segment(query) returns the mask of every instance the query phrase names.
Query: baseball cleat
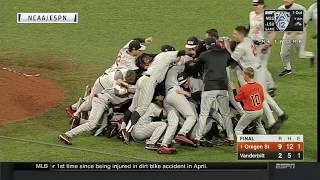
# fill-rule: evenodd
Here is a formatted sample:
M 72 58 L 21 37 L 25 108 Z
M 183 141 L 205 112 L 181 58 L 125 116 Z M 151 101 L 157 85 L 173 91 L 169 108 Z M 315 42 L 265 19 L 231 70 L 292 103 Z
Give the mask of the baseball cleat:
M 315 61 L 314 62 L 314 57 L 310 58 L 310 66 L 311 68 L 314 67 Z
M 284 70 L 278 75 L 282 77 L 293 73 L 292 72 L 291 70 L 285 70 L 287 69 Z
M 175 141 L 180 144 L 183 144 L 192 145 L 193 147 L 194 143 L 195 142 L 193 142 L 185 136 L 183 135 L 178 135 L 175 137 Z
M 235 141 L 234 140 L 230 140 L 226 139 L 224 140 L 224 144 L 230 146 L 234 146 L 235 145 Z
M 312 36 L 312 39 L 317 39 L 317 34 L 316 34 Z
M 68 115 L 68 116 L 73 117 L 75 116 L 73 115 L 75 112 L 72 108 L 71 106 L 68 106 L 65 110 Z
M 105 136 L 108 138 L 110 138 L 116 135 L 117 133 L 117 125 L 116 124 L 113 124 L 109 125 L 106 127 Z
M 176 148 L 170 148 L 163 146 L 159 148 L 158 151 L 159 154 L 172 154 L 176 153 Z
M 276 134 L 279 130 L 281 128 L 282 122 L 280 119 L 274 123 L 269 129 L 269 134 Z
M 201 144 L 199 140 L 193 140 L 194 145 L 192 146 L 196 148 L 200 147 Z
M 279 118 L 278 118 L 282 123 L 287 120 L 288 120 L 288 116 L 285 112 L 283 115 L 279 116 Z
M 150 150 L 157 151 L 159 148 L 159 146 L 152 144 L 146 144 L 145 147 L 145 149 Z
M 206 147 L 213 147 L 214 144 L 212 144 L 214 143 L 205 139 L 201 140 L 200 141 L 200 145 Z
M 276 96 L 276 92 L 277 88 L 270 88 L 269 90 L 268 88 L 268 93 L 271 97 L 275 97 Z
M 212 140 L 213 145 L 216 146 L 220 146 L 224 145 L 224 141 L 221 139 L 217 139 L 219 138 Z
M 59 140 L 60 140 L 67 145 L 72 145 L 71 140 L 71 138 L 65 134 L 60 134 L 59 136 Z
M 70 124 L 70 129 L 72 129 L 80 125 L 80 118 L 76 116 L 75 115 L 72 119 L 71 126 Z

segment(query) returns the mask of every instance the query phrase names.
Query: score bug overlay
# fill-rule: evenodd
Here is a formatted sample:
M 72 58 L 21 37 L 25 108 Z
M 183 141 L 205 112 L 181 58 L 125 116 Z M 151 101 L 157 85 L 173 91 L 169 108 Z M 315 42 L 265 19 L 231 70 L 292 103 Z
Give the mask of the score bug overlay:
M 237 154 L 238 160 L 287 160 L 285 161 L 292 160 L 304 160 L 304 144 L 303 135 L 238 135 L 237 138 Z
M 304 19 L 303 10 L 265 10 L 264 13 L 264 31 L 278 31 L 282 32 L 287 31 L 303 31 L 304 29 Z

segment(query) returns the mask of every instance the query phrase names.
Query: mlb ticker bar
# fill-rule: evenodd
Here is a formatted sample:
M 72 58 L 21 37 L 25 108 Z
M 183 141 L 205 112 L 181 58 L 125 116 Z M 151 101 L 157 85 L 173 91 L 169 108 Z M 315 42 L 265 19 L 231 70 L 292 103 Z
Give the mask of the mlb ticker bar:
M 304 146 L 303 135 L 241 135 L 237 137 L 237 152 L 238 160 L 296 160 L 304 160 Z

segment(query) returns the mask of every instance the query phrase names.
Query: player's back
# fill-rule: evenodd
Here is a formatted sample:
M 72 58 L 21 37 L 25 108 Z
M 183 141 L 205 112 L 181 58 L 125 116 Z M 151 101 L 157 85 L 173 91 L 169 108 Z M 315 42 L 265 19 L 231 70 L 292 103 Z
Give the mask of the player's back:
M 171 63 L 172 63 L 176 60 L 178 51 L 171 51 L 167 52 L 164 52 L 160 53 L 155 57 L 153 61 L 150 65 L 148 69 L 145 74 L 149 75 L 153 78 L 159 83 L 163 81 L 166 75 L 166 73 Z
M 255 82 L 256 83 L 249 83 L 242 86 L 241 87 L 239 93 L 243 98 L 242 100 L 244 104 L 244 109 L 248 111 L 254 111 L 263 109 L 263 102 L 265 98 L 264 95 L 263 88 L 259 83 Z
M 243 67 L 244 68 L 250 67 L 255 68 L 257 68 L 260 64 L 261 63 L 258 57 L 257 52 L 256 46 L 250 38 L 246 37 L 243 42 L 239 43 L 236 48 L 234 52 L 241 51 L 241 55 L 239 62 Z
M 165 83 L 166 95 L 170 89 L 175 87 L 179 85 L 177 77 L 179 73 L 183 72 L 184 68 L 184 66 L 177 65 L 173 66 L 172 66 L 168 71 L 166 75 Z

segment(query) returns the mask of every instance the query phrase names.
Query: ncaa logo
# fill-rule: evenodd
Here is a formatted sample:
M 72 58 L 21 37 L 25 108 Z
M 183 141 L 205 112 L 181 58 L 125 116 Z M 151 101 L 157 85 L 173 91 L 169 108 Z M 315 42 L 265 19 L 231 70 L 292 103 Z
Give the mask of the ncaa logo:
M 288 26 L 290 22 L 290 16 L 291 18 L 290 12 L 284 11 L 276 11 L 274 14 L 274 21 L 277 27 L 281 32 L 285 31 Z

